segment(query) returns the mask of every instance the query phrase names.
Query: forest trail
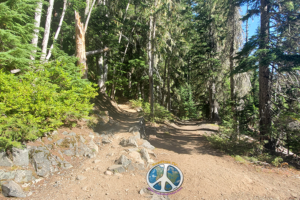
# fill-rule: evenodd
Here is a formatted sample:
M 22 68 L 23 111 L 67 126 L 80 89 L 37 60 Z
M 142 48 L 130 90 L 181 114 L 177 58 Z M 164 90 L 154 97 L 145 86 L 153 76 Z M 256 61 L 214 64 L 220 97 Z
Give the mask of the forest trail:
M 235 159 L 212 148 L 205 137 L 205 132 L 216 132 L 219 126 L 203 122 L 179 122 L 157 127 L 148 125 L 146 131 L 149 136 L 148 141 L 157 148 L 153 150 L 157 157 L 152 157 L 156 162 L 163 161 L 168 161 L 175 162 L 184 175 L 184 181 L 182 186 L 182 190 L 175 194 L 169 196 L 170 200 L 213 199 L 299 199 L 300 195 L 300 177 L 297 172 L 286 169 L 266 169 L 259 166 L 255 166 L 237 163 Z M 51 199 L 64 200 L 82 199 L 128 200 L 133 200 L 150 199 L 138 193 L 141 189 L 147 187 L 146 178 L 146 174 L 149 169 L 141 171 L 132 171 L 126 172 L 120 175 L 105 175 L 104 173 L 114 162 L 120 155 L 125 154 L 124 148 L 119 145 L 119 138 L 127 134 L 124 130 L 137 120 L 137 113 L 124 104 L 119 106 L 119 113 L 114 113 L 114 119 L 118 117 L 122 127 L 117 135 L 117 137 L 111 144 L 101 147 L 96 158 L 83 160 L 76 165 L 71 169 L 51 177 L 45 181 L 41 181 L 34 192 L 32 196 L 25 198 L 34 200 L 41 199 Z M 83 181 L 74 179 L 79 175 L 86 177 Z

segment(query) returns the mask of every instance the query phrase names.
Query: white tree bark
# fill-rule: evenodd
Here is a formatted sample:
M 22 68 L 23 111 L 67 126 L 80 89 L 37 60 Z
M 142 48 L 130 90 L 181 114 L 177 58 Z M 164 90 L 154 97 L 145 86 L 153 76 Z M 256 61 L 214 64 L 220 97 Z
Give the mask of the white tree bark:
M 91 2 L 90 1 L 92 0 L 86 0 L 86 5 L 85 12 L 85 16 L 86 18 L 89 13 L 90 8 L 90 4 Z
M 98 85 L 100 89 L 100 92 L 103 92 L 101 93 L 105 92 L 105 88 L 103 87 L 105 87 L 104 76 L 104 72 L 103 63 L 104 65 L 103 60 L 104 62 L 103 57 L 103 53 L 101 53 L 100 58 L 98 60 L 99 74 L 100 76 L 98 80 Z
M 54 2 L 54 0 L 49 0 L 49 5 L 47 13 L 45 28 L 44 36 L 43 39 L 42 48 L 42 52 L 41 59 L 42 61 L 45 60 L 47 49 L 47 47 L 49 39 L 51 23 L 52 14 Z
M 127 5 L 125 13 L 123 19 L 123 24 L 125 21 L 128 9 L 130 4 L 130 0 L 129 0 Z M 120 32 L 119 40 L 119 44 L 121 42 L 122 34 L 123 27 Z
M 32 40 L 32 45 L 33 43 L 34 47 L 37 47 L 38 41 L 39 29 L 41 20 L 42 12 L 42 8 L 43 0 L 42 0 L 38 2 L 37 5 L 35 12 L 35 25 L 34 23 L 36 30 L 35 28 L 33 38 Z M 36 58 L 33 56 L 36 52 L 36 50 L 34 50 L 33 53 L 32 57 L 31 55 L 31 60 L 33 60 Z
M 64 0 L 63 10 L 62 13 L 61 18 L 59 23 L 58 28 L 55 35 L 54 40 L 54 42 L 53 43 L 57 40 L 58 36 L 60 32 L 64 17 L 66 10 L 67 4 L 67 0 Z M 52 48 L 53 50 L 53 45 L 55 44 L 52 44 L 50 48 L 47 56 L 46 58 L 47 62 L 51 56 Z
M 86 32 L 88 25 L 91 13 L 96 0 L 93 1 L 93 2 L 90 10 L 88 16 L 86 20 L 84 31 Z
M 110 50 L 110 49 L 106 47 L 105 49 L 100 49 L 92 51 L 86 52 L 86 56 L 88 56 L 96 54 L 105 52 Z

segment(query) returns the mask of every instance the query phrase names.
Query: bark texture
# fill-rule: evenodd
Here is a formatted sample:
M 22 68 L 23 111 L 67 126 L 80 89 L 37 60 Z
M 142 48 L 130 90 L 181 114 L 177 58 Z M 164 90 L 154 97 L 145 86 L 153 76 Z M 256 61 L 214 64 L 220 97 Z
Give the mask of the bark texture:
M 270 102 L 270 96 L 271 98 L 269 87 L 270 72 L 269 67 L 269 63 L 267 59 L 266 58 L 266 53 L 261 53 L 260 57 L 259 68 L 259 103 L 260 125 L 260 133 L 262 137 L 267 135 L 271 136 L 271 123 Z M 260 40 L 259 49 L 262 50 L 267 49 L 267 45 L 269 40 L 269 8 L 268 4 L 269 4 L 268 0 L 261 0 L 261 23 Z M 266 147 L 270 149 L 274 149 L 275 151 L 275 145 L 273 145 L 271 140 L 270 138 L 269 142 Z
M 47 11 L 47 15 L 46 19 L 45 28 L 43 40 L 42 47 L 42 52 L 41 59 L 42 61 L 45 60 L 46 55 L 47 51 L 48 41 L 49 41 L 50 29 L 51 25 L 52 13 L 54 4 L 54 0 L 49 0 L 49 6 Z
M 39 29 L 41 20 L 42 12 L 42 0 L 38 2 L 37 5 L 35 13 L 35 25 L 34 23 L 36 30 L 35 28 L 32 41 L 32 45 L 33 43 L 34 47 L 37 47 L 38 41 Z M 34 50 L 33 53 L 34 55 L 36 52 L 36 50 Z M 33 60 L 35 59 L 32 55 L 31 58 Z
M 83 78 L 87 78 L 87 71 L 86 56 L 85 37 L 85 32 L 83 23 L 81 23 L 80 17 L 78 13 L 78 12 L 75 11 L 75 16 L 76 24 L 75 22 L 76 42 L 76 57 L 79 58 L 77 64 L 82 67 Z
M 58 27 L 56 33 L 54 37 L 54 41 L 53 43 L 56 41 L 60 32 L 61 28 L 64 18 L 67 6 L 67 0 L 64 0 L 63 10 L 62 13 Z M 51 54 L 53 47 L 54 44 L 53 44 L 52 44 L 49 50 L 48 54 L 46 58 L 46 60 L 49 60 L 50 56 L 51 58 Z

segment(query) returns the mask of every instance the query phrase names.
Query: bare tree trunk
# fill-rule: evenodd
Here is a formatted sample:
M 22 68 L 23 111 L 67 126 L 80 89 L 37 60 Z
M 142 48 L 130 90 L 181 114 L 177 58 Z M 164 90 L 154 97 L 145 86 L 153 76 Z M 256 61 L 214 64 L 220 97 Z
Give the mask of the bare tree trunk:
M 105 84 L 104 79 L 104 68 L 103 53 L 101 53 L 99 58 L 98 61 L 99 74 L 98 85 L 100 89 L 100 92 L 104 93 L 105 92 L 104 89 Z
M 271 136 L 271 122 L 270 103 L 270 99 L 271 97 L 269 87 L 270 72 L 269 67 L 269 63 L 266 59 L 266 53 L 261 53 L 260 57 L 259 66 L 259 102 L 260 124 L 260 134 L 263 136 L 267 136 L 267 135 Z M 267 45 L 269 40 L 269 1 L 267 0 L 261 0 L 261 21 L 260 40 L 259 49 L 262 50 L 267 49 Z M 275 145 L 273 145 L 271 139 L 273 138 L 270 138 L 269 142 L 266 146 L 267 148 L 275 150 Z
M 108 69 L 108 61 L 107 63 L 108 58 L 108 54 L 106 51 L 104 54 L 104 69 L 103 74 L 104 72 L 103 76 L 104 84 L 103 88 L 103 92 L 107 91 L 106 90 L 106 87 L 105 82 L 107 81 Z
M 218 121 L 220 120 L 218 112 L 219 105 L 216 99 L 215 98 L 216 89 L 215 88 L 215 83 L 211 83 L 210 87 L 209 88 L 209 97 L 210 113 L 210 120 L 214 121 Z
M 54 4 L 54 0 L 49 0 L 49 5 L 47 13 L 45 28 L 43 40 L 42 46 L 42 50 L 41 61 L 45 60 L 49 38 L 50 33 L 51 21 L 53 8 Z
M 67 4 L 67 0 L 64 0 L 63 10 L 62 13 L 61 18 L 59 23 L 58 28 L 55 35 L 54 40 L 54 42 L 53 43 L 56 41 L 60 32 L 61 28 L 64 18 L 66 10 Z M 50 56 L 51 58 L 51 54 L 53 47 L 53 46 L 54 45 L 52 44 L 49 50 L 48 54 L 46 58 L 46 60 L 49 60 Z
M 141 87 L 141 92 L 142 98 L 145 102 L 145 97 L 144 86 L 144 82 L 142 82 Z
M 85 37 L 84 25 L 81 23 L 79 14 L 75 11 L 75 16 L 76 24 L 75 22 L 76 40 L 76 57 L 80 59 L 78 60 L 77 64 L 78 66 L 82 66 L 82 70 L 83 78 L 87 79 L 87 73 L 86 56 Z
M 127 5 L 125 13 L 123 19 L 123 24 L 125 21 L 128 9 L 130 4 L 130 0 L 129 0 Z M 119 41 L 118 39 L 119 44 L 120 44 L 122 36 L 122 33 L 123 27 L 120 32 Z
M 91 13 L 96 0 L 94 0 L 85 23 L 85 25 L 80 21 L 80 17 L 77 11 L 75 11 L 75 18 L 76 24 L 75 22 L 76 41 L 76 57 L 79 58 L 77 64 L 82 66 L 82 70 L 83 76 L 82 78 L 87 79 L 88 71 L 88 69 L 86 61 L 86 53 L 85 38 L 85 34 L 87 30 L 88 25 Z
M 35 26 L 36 30 L 35 28 L 33 37 L 32 42 L 32 44 L 35 46 L 33 47 L 37 47 L 38 41 L 39 29 L 41 20 L 42 12 L 42 4 L 43 0 L 42 0 L 38 2 L 37 5 L 35 12 Z M 34 49 L 33 54 L 31 57 L 31 60 L 35 60 L 35 57 L 33 55 L 37 54 L 36 53 L 36 49 L 35 51 Z
M 86 4 L 85 13 L 85 18 L 86 20 L 89 13 L 90 9 L 90 6 L 91 0 L 86 0 Z

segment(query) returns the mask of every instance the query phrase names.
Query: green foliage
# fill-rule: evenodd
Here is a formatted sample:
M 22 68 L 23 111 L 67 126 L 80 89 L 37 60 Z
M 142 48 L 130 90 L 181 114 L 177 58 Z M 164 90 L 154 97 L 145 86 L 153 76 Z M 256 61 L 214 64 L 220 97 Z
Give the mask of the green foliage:
M 240 163 L 246 163 L 246 160 L 242 157 L 238 155 L 233 157 L 235 158 L 235 160 Z
M 195 106 L 195 104 L 192 97 L 192 89 L 190 85 L 186 84 L 187 85 L 181 85 L 177 91 L 175 88 L 175 93 L 177 93 L 177 98 L 179 110 L 179 117 L 182 119 L 193 119 L 197 118 L 197 110 Z
M 278 167 L 281 163 L 283 160 L 281 157 L 277 157 L 271 162 L 274 166 Z
M 34 50 L 33 46 L 29 43 L 32 39 L 34 26 L 34 14 L 37 0 L 8 0 L 0 3 L 0 36 L 1 40 L 0 45 L 0 68 L 7 70 L 18 69 L 26 69 L 32 61 L 30 60 L 30 56 Z
M 14 146 L 19 147 L 23 141 L 33 140 L 47 132 L 53 130 L 63 124 L 70 124 L 72 121 L 77 120 L 88 115 L 93 106 L 89 101 L 96 96 L 96 90 L 91 83 L 85 80 L 81 79 L 81 74 L 74 70 L 75 64 L 67 66 L 67 63 L 57 62 L 55 63 L 48 63 L 43 70 L 36 72 L 28 72 L 19 77 L 0 71 L 0 114 L 0 146 L 4 148 Z
M 154 106 L 154 115 L 153 120 L 157 122 L 163 122 L 166 120 L 171 120 L 173 119 L 173 115 L 164 107 L 157 103 L 155 103 Z M 144 115 L 146 118 L 150 119 L 150 103 L 142 101 L 143 100 L 130 100 L 131 106 L 131 107 L 135 108 L 140 107 L 143 109 Z

